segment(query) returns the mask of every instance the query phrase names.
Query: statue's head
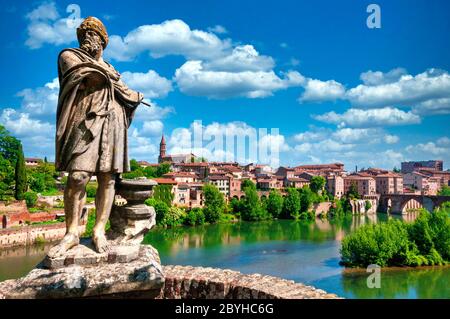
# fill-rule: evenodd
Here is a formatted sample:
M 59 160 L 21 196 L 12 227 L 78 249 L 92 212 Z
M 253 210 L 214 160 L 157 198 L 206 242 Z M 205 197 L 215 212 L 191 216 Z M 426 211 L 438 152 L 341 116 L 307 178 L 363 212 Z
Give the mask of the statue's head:
M 97 18 L 93 17 L 87 17 L 80 25 L 77 29 L 77 36 L 79 43 L 80 47 L 94 57 L 100 54 L 106 47 L 108 43 L 108 35 L 105 27 L 101 21 Z

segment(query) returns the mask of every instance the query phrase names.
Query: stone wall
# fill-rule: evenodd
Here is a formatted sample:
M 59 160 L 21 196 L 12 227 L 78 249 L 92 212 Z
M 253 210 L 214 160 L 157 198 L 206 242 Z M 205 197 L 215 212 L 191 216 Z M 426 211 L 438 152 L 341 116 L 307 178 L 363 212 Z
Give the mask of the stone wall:
M 65 223 L 58 223 L 54 224 L 44 225 L 28 226 L 24 226 L 13 229 L 0 230 L 0 248 L 30 245 L 35 243 L 39 241 L 45 240 L 45 242 L 50 242 L 55 241 L 61 239 L 65 235 L 66 227 Z M 79 227 L 80 234 L 85 231 L 85 224 Z
M 0 201 L 0 214 L 4 213 L 19 212 L 28 212 L 28 211 L 25 200 L 20 200 L 22 201 L 18 201 L 6 202 Z
M 165 277 L 165 283 L 159 299 L 189 299 L 193 298 L 214 299 L 220 298 L 229 299 L 336 299 L 338 296 L 313 287 L 287 280 L 271 276 L 256 274 L 246 275 L 236 271 L 221 269 L 197 267 L 185 266 L 174 266 L 170 265 L 162 267 Z
M 374 199 L 361 199 L 357 200 L 351 200 L 350 203 L 352 207 L 352 213 L 355 214 L 374 214 L 377 212 L 378 200 Z M 370 202 L 371 204 L 371 208 L 366 211 L 365 204 L 366 206 L 366 201 Z

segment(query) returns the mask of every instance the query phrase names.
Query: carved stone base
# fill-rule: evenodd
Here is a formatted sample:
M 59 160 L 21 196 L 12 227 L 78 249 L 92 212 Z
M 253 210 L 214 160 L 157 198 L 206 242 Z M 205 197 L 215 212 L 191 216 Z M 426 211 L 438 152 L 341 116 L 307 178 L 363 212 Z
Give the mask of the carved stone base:
M 80 244 L 68 250 L 64 256 L 51 258 L 52 257 L 46 256 L 41 265 L 46 268 L 53 269 L 59 268 L 72 265 L 78 265 L 82 266 L 91 265 L 97 265 L 107 263 L 123 263 L 130 262 L 137 259 L 139 256 L 140 245 L 118 245 L 111 241 L 110 253 L 97 253 L 91 239 L 88 239 L 82 239 Z
M 135 244 L 139 245 L 142 241 L 145 235 L 156 223 L 156 214 L 154 208 L 143 204 L 131 205 L 129 204 L 125 206 L 113 206 L 110 216 L 110 223 L 111 227 L 107 234 L 108 239 L 115 241 L 118 244 Z
M 135 294 L 143 298 L 154 298 L 159 295 L 164 285 L 165 278 L 162 269 L 158 252 L 151 245 L 140 245 L 138 258 L 130 262 L 121 263 L 117 262 L 113 263 L 88 264 L 82 265 L 76 264 L 56 269 L 45 269 L 41 263 L 26 276 L 16 280 L 8 280 L 0 283 L 0 299 L 25 299 L 48 298 L 120 298 Z

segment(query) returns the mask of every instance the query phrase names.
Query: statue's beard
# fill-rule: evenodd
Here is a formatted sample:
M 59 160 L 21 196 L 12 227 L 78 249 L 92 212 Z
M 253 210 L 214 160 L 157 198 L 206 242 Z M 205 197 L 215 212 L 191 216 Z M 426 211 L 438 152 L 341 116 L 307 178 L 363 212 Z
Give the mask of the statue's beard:
M 80 47 L 82 49 L 88 53 L 93 57 L 97 57 L 98 53 L 100 52 L 102 48 L 101 44 L 97 41 L 88 37 L 86 37 Z

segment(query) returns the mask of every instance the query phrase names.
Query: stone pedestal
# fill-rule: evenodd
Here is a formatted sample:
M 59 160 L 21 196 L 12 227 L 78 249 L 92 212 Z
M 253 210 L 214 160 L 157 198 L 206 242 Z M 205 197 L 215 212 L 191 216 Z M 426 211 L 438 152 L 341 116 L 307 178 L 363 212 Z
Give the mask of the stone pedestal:
M 151 245 L 141 245 L 144 236 L 155 224 L 155 208 L 144 205 L 144 201 L 152 195 L 152 187 L 158 184 L 153 181 L 144 179 L 142 180 L 121 180 L 116 183 L 116 193 L 128 202 L 123 206 L 114 205 L 110 215 L 111 230 L 106 234 L 109 244 L 109 252 L 101 253 L 96 252 L 91 239 L 82 239 L 80 244 L 68 250 L 63 256 L 55 257 L 47 257 L 34 269 L 26 276 L 18 280 L 1 282 L 0 287 L 0 298 L 41 298 L 108 297 L 122 297 L 134 295 L 150 298 L 158 296 L 164 283 L 164 278 L 158 253 Z
M 110 220 L 111 228 L 107 235 L 109 239 L 118 244 L 140 244 L 146 233 L 156 224 L 156 214 L 154 208 L 144 204 L 144 201 L 152 195 L 152 189 L 157 183 L 151 180 L 145 179 L 139 180 L 122 180 L 117 183 L 116 190 L 116 195 L 119 195 L 128 202 L 122 206 L 114 205 L 110 215 Z
M 155 298 L 160 294 L 165 280 L 158 253 L 151 245 L 139 245 L 137 260 L 123 263 L 118 262 L 80 265 L 76 264 L 56 269 L 46 269 L 42 262 L 26 276 L 16 280 L 8 280 L 0 283 L 0 299 L 82 298 L 119 298 L 137 295 L 141 298 Z

